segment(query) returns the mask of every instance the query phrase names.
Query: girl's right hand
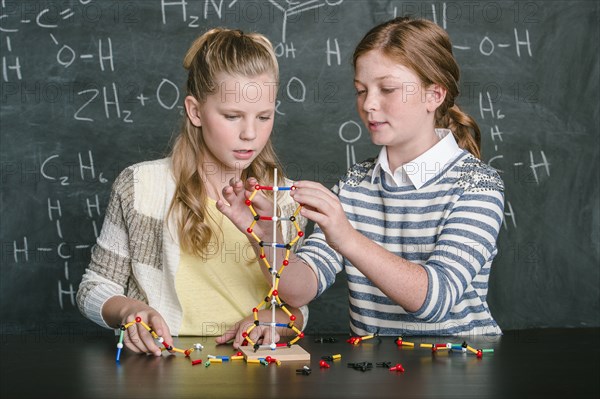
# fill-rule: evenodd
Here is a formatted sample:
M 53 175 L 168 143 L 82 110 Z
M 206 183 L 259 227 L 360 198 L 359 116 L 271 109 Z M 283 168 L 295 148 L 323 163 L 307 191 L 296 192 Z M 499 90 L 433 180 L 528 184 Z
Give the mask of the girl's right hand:
M 235 226 L 242 232 L 247 234 L 247 229 L 254 221 L 253 216 L 246 202 L 251 195 L 259 181 L 252 177 L 246 180 L 245 185 L 242 181 L 231 179 L 228 186 L 225 186 L 222 191 L 223 197 L 225 201 L 221 200 L 217 201 L 217 209 L 230 219 Z M 258 192 L 252 200 L 252 205 L 255 211 L 259 215 L 271 215 L 273 212 L 273 204 L 262 192 Z M 260 225 L 263 223 L 259 222 L 253 228 L 258 236 L 267 238 L 269 234 L 269 229 L 262 230 Z
M 137 303 L 132 306 L 128 306 L 124 310 L 121 324 L 124 325 L 133 321 L 135 323 L 126 329 L 123 342 L 125 347 L 134 352 L 139 353 L 151 353 L 156 356 L 161 356 L 161 348 L 162 344 L 156 341 L 147 329 L 143 326 L 141 322 L 136 322 L 137 317 L 155 331 L 158 336 L 163 338 L 166 345 L 173 346 L 173 341 L 167 324 L 161 315 L 156 310 L 145 304 Z

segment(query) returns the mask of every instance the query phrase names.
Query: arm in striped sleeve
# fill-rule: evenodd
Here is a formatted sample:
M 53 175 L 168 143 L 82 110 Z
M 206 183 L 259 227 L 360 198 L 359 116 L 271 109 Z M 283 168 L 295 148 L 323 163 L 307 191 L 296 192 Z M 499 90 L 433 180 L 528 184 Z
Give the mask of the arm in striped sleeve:
M 428 276 L 428 287 L 426 299 L 420 309 L 413 313 L 414 316 L 428 322 L 436 322 L 443 321 L 455 305 L 460 302 L 463 295 L 474 279 L 481 271 L 484 266 L 492 261 L 497 252 L 496 241 L 503 218 L 504 204 L 504 196 L 502 190 L 493 190 L 483 191 L 476 187 L 464 192 L 457 202 L 448 218 L 431 255 L 424 266 Z
M 321 229 L 316 224 L 314 231 L 309 238 L 305 240 L 304 244 L 295 255 L 299 258 L 311 268 L 316 275 L 318 284 L 317 291 L 315 298 L 319 296 L 335 282 L 336 274 L 342 270 L 343 266 L 343 259 L 341 255 L 329 246 Z

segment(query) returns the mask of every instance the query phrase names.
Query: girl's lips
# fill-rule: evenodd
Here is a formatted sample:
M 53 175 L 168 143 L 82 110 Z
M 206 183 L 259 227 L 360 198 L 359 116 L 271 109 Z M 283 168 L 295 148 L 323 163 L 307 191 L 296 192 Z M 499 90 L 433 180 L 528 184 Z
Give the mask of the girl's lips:
M 253 154 L 254 156 L 254 151 L 252 150 L 234 150 L 234 154 L 235 158 L 242 160 L 246 160 L 252 158 Z
M 369 129 L 372 130 L 377 130 L 388 123 L 385 122 L 369 121 Z

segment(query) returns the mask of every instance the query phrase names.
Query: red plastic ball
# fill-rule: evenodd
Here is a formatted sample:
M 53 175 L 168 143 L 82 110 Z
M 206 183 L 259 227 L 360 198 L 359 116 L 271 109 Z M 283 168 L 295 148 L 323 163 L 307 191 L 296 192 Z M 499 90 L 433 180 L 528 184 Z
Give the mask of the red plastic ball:
M 141 316 L 140 318 L 139 316 L 135 318 L 135 321 L 139 323 L 140 321 L 141 323 L 142 318 L 141 320 Z
M 248 207 L 249 206 L 253 203 L 248 199 L 246 201 L 245 199 L 245 203 Z
M 300 231 L 299 230 L 298 235 L 299 237 L 303 237 L 304 236 L 304 232 Z
M 288 260 L 284 260 L 283 263 L 284 267 L 285 266 L 289 265 L 289 261 Z
M 295 321 L 296 320 L 296 316 L 295 315 L 291 315 L 290 318 L 291 321 Z
M 402 365 L 400 364 L 396 364 L 396 365 L 390 368 L 389 370 L 391 371 L 395 371 L 404 372 L 404 369 Z
M 242 337 L 246 338 L 248 335 L 248 333 L 247 332 L 243 332 L 242 335 Z
M 274 296 L 278 296 L 278 291 L 277 290 L 273 290 L 272 295 Z
M 302 332 L 298 335 L 300 338 L 304 338 L 304 332 Z
M 255 185 L 255 190 L 260 190 L 260 185 Z
M 262 259 L 266 258 L 266 255 L 265 254 L 261 254 L 260 257 Z
M 259 312 L 258 311 L 258 309 L 256 308 L 254 308 L 252 309 L 253 313 Z
M 251 228 L 247 228 L 247 232 L 250 233 L 254 232 L 253 231 L 253 229 Z

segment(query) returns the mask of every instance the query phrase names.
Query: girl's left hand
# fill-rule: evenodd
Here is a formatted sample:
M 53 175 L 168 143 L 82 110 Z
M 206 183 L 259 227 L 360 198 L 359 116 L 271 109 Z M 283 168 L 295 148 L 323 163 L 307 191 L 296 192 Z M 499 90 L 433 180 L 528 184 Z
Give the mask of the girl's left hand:
M 221 336 L 216 338 L 215 341 L 218 344 L 225 344 L 233 339 L 233 348 L 237 350 L 241 346 L 245 339 L 242 335 L 254 322 L 254 316 L 252 315 L 243 319 L 239 322 L 235 324 L 234 328 L 226 332 Z M 255 343 L 259 343 L 269 344 L 273 342 L 277 343 L 280 339 L 280 336 L 276 328 L 274 337 L 270 326 L 256 326 L 249 334 L 249 338 Z M 259 319 L 262 319 L 270 321 L 271 314 L 271 310 L 261 310 L 259 313 Z M 261 317 L 262 313 L 266 316 Z
M 293 185 L 297 188 L 291 192 L 291 195 L 298 203 L 302 204 L 301 214 L 319 225 L 324 234 L 329 245 L 338 251 L 342 243 L 346 242 L 355 230 L 349 222 L 339 199 L 335 194 L 321 184 L 310 181 L 298 181 Z

